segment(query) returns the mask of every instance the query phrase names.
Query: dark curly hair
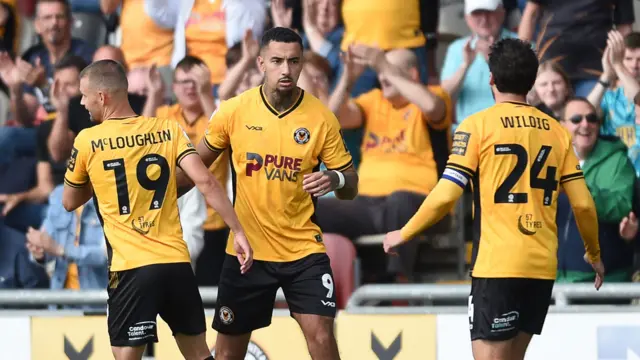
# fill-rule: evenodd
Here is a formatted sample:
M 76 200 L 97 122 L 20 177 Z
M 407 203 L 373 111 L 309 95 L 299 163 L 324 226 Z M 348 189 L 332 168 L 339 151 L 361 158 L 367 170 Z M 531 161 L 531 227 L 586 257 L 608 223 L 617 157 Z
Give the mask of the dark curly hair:
M 530 43 L 517 39 L 513 39 L 509 38 L 500 40 L 491 46 L 488 63 L 495 84 L 499 92 L 526 96 L 533 86 L 537 76 L 539 62 L 535 52 L 532 48 Z

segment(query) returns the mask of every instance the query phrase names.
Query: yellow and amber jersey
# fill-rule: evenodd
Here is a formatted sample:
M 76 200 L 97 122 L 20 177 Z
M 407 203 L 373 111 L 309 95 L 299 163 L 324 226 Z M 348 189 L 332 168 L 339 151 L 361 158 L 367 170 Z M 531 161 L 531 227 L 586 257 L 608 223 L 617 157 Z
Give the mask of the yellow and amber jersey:
M 341 46 L 344 51 L 350 43 L 360 43 L 371 46 L 375 45 L 385 50 L 397 48 L 413 48 L 425 45 L 426 41 L 420 26 L 420 5 L 418 0 L 391 1 L 387 0 L 344 0 L 342 6 L 342 13 L 345 29 Z
M 79 187 L 91 182 L 94 193 L 94 199 L 106 239 L 110 271 L 120 271 L 152 264 L 184 262 L 190 262 L 189 252 L 183 239 L 177 202 L 176 168 L 184 157 L 196 152 L 193 145 L 178 123 L 168 119 L 140 117 L 112 119 L 80 132 L 75 140 L 65 177 L 65 185 Z
M 558 240 L 556 222 L 556 214 L 559 185 L 572 180 L 585 181 L 573 149 L 571 137 L 559 122 L 528 104 L 511 102 L 502 102 L 471 116 L 462 122 L 454 135 L 452 151 L 443 177 L 464 187 L 471 179 L 474 196 L 474 241 L 472 271 L 474 277 L 500 278 L 507 277 L 545 279 L 556 279 Z
M 193 144 L 199 143 L 203 137 L 208 125 L 208 118 L 202 115 L 190 124 L 184 119 L 182 108 L 178 103 L 171 106 L 167 105 L 159 107 L 156 112 L 156 116 L 160 118 L 165 118 L 172 119 L 178 122 L 184 130 Z M 223 189 L 226 193 L 226 185 L 229 171 L 228 152 L 224 151 L 211 166 L 210 170 L 223 187 Z M 225 228 L 227 226 L 221 217 L 212 207 L 207 204 L 207 218 L 203 227 L 206 230 L 216 230 Z
M 400 108 L 395 108 L 383 95 L 381 90 L 375 89 L 356 98 L 355 102 L 364 114 L 364 137 L 361 147 L 362 156 L 358 171 L 359 175 L 359 194 L 369 196 L 387 196 L 396 191 L 407 191 L 427 195 L 437 183 L 439 175 L 443 172 L 449 155 L 450 143 L 450 130 L 453 113 L 450 97 L 440 86 L 428 86 L 429 90 L 441 98 L 446 103 L 446 113 L 444 121 L 435 124 L 426 117 L 417 105 L 410 103 Z
M 325 252 L 321 231 L 315 221 L 315 208 L 317 199 L 302 189 L 303 176 L 319 170 L 322 161 L 328 169 L 340 171 L 352 166 L 352 159 L 343 141 L 338 121 L 331 111 L 309 93 L 300 90 L 298 98 L 288 110 L 279 112 L 269 104 L 260 86 L 249 90 L 236 97 L 221 103 L 211 120 L 203 142 L 211 151 L 220 152 L 230 148 L 234 185 L 234 207 L 254 252 L 254 258 L 258 260 L 280 262 L 294 261 L 313 253 Z M 227 252 L 233 255 L 233 241 L 228 241 Z
M 173 47 L 173 39 L 174 31 L 171 29 L 165 29 L 158 26 L 146 13 L 144 9 L 144 0 L 123 0 L 120 21 L 120 25 L 122 32 L 122 42 L 120 47 L 124 53 L 125 59 L 130 68 L 142 66 L 150 66 L 154 64 L 159 67 L 165 66 L 170 64 Z
M 219 84 L 223 81 L 226 71 L 226 65 L 225 58 L 227 49 L 226 42 L 226 26 L 225 15 L 221 0 L 216 1 L 204 0 L 195 0 L 189 18 L 186 23 L 185 34 L 186 39 L 187 53 L 201 58 L 209 68 L 211 73 L 211 80 L 213 84 Z

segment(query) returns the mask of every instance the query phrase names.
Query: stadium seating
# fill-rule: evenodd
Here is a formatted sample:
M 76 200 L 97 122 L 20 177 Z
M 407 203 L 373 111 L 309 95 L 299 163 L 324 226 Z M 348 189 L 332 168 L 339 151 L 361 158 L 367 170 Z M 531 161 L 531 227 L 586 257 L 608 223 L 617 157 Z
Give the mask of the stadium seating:
M 331 265 L 334 277 L 334 288 L 336 292 L 337 308 L 343 309 L 355 288 L 356 278 L 356 251 L 355 247 L 350 240 L 342 236 L 334 234 L 324 234 L 324 241 L 328 255 L 331 261 Z

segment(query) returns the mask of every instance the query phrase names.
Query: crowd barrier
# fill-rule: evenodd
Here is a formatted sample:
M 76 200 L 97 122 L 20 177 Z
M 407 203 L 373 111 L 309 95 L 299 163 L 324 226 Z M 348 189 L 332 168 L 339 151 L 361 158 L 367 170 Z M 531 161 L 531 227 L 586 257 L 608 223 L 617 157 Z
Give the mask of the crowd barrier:
M 339 313 L 336 322 L 336 335 L 343 360 L 463 360 L 472 359 L 468 328 L 468 316 L 462 307 L 448 313 L 380 314 L 354 314 L 344 310 Z M 592 307 L 585 313 L 566 312 L 567 308 L 554 308 L 548 316 L 541 336 L 534 337 L 526 360 L 640 360 L 640 311 L 637 307 L 605 308 Z M 108 337 L 105 316 L 84 316 L 80 313 L 44 312 L 22 315 L 9 312 L 0 312 L 0 359 L 25 360 L 35 359 L 62 360 L 93 360 L 112 359 Z M 309 360 L 306 343 L 296 323 L 285 310 L 275 310 L 271 327 L 254 331 L 246 358 L 250 360 Z M 158 318 L 159 343 L 155 344 L 154 355 L 156 360 L 182 359 L 168 326 Z M 215 344 L 215 332 L 208 328 L 207 339 L 209 344 Z M 208 312 L 207 323 L 211 323 L 213 314 Z

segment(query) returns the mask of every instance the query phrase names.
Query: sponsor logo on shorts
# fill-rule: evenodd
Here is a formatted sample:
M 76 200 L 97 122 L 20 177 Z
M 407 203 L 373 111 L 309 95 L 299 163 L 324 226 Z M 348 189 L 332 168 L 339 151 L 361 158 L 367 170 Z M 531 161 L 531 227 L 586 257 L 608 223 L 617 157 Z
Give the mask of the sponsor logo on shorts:
M 252 341 L 248 344 L 247 352 L 245 355 L 244 360 L 269 360 L 269 358 L 262 348 L 256 343 Z M 215 348 L 211 350 L 211 355 L 215 357 Z
M 512 311 L 503 314 L 498 317 L 494 318 L 491 324 L 491 332 L 501 332 L 514 330 L 519 320 L 519 311 Z
M 225 306 L 222 306 L 219 313 L 219 317 L 223 324 L 228 325 L 234 322 L 234 314 L 231 309 Z
M 133 340 L 146 339 L 144 338 L 154 337 L 156 333 L 156 323 L 153 321 L 142 321 L 144 322 L 139 322 L 129 327 L 127 333 L 130 341 Z
M 329 301 L 321 300 L 321 303 L 325 306 L 335 308 L 336 306 L 335 302 Z

